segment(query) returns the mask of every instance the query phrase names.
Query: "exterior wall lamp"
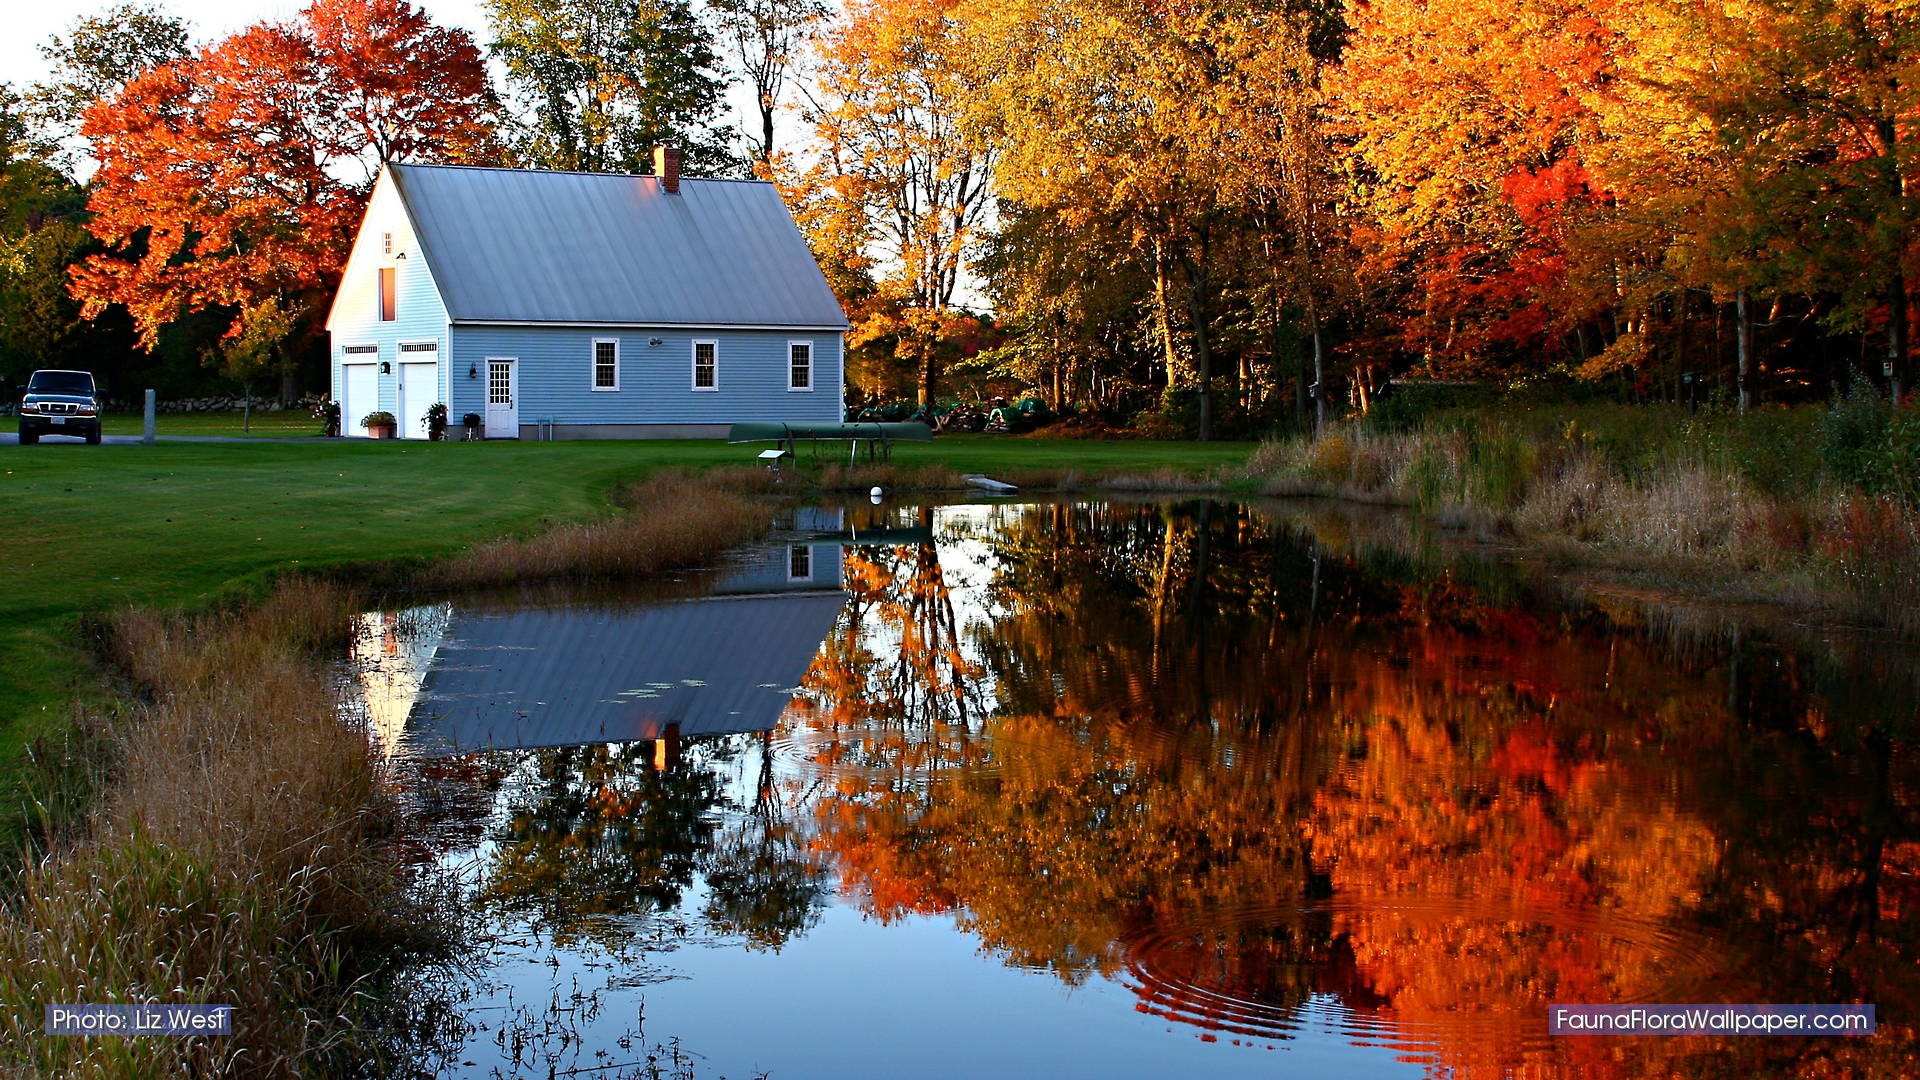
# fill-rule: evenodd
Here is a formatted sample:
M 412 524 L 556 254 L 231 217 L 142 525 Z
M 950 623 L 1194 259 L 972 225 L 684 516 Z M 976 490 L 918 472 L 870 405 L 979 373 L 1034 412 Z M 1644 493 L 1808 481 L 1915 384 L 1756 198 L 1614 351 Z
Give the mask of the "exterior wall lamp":
M 663 343 L 663 339 L 658 337 L 650 337 L 648 343 L 649 347 L 660 347 Z
M 380 373 L 384 375 L 392 373 L 391 363 L 383 360 L 380 365 Z
M 469 380 L 477 380 L 478 375 L 477 368 L 477 364 L 470 364 L 469 375 Z

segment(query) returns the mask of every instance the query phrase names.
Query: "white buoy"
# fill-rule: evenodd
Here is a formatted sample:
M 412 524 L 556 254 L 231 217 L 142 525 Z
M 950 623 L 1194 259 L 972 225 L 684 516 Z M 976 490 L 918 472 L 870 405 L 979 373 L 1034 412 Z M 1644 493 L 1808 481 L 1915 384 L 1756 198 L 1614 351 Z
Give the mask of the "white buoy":
M 884 494 L 883 488 L 879 486 L 875 486 L 870 490 L 870 495 L 876 499 L 881 498 Z

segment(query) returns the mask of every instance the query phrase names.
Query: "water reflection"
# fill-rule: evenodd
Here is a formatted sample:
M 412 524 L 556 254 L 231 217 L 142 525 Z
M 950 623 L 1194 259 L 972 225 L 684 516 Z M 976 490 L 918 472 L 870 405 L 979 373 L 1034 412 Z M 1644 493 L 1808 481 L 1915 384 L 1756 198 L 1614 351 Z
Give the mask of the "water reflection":
M 927 941 L 931 925 L 980 951 L 966 975 L 1010 996 L 1063 985 L 1000 1061 L 1088 1074 L 1270 1071 L 1269 1047 L 1354 1074 L 1595 1075 L 1911 1074 L 1919 866 L 1911 680 L 1876 682 L 1741 632 L 1677 643 L 1587 608 L 1540 604 L 1511 579 L 1495 587 L 1318 544 L 1259 509 L 1201 504 L 912 508 L 819 523 L 763 555 L 767 565 L 832 548 L 830 596 L 760 586 L 743 597 L 592 614 L 465 611 L 371 618 L 363 666 L 412 697 L 403 725 L 416 750 L 495 750 L 426 763 L 455 823 L 485 807 L 485 839 L 452 830 L 442 849 L 482 868 L 476 902 L 562 947 L 589 942 L 631 972 L 649 1011 L 732 1070 L 888 1074 L 969 1022 L 975 995 L 947 992 L 953 959 Z M 1548 1039 L 1544 1016 L 1555 1001 L 1876 1001 L 1884 1027 L 1873 1039 Z M 852 1052 L 807 1030 L 851 1011 L 885 1011 L 879 958 L 904 948 L 924 950 L 926 1014 Z M 710 1025 L 690 1003 L 713 985 L 767 1025 L 768 1036 Z M 553 651 L 509 679 L 515 640 Z M 751 986 L 728 956 L 743 948 L 768 954 Z M 966 1050 L 923 1071 L 969 1072 Z M 720 709 L 751 688 L 760 711 Z M 664 722 L 680 722 L 680 741 L 663 758 Z M 427 668 L 411 683 L 393 656 Z M 695 632 L 705 610 L 732 616 Z

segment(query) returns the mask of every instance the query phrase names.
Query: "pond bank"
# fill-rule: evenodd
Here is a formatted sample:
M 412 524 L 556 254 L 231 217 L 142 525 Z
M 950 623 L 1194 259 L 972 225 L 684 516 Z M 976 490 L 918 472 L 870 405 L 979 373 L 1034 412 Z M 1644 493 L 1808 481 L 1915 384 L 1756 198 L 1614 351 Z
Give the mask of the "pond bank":
M 1823 482 L 1769 490 L 1729 465 L 1682 450 L 1630 467 L 1597 448 L 1592 434 L 1571 423 L 1556 436 L 1542 436 L 1498 427 L 1381 434 L 1357 426 L 1333 429 L 1318 439 L 1268 443 L 1246 463 L 1244 484 L 1266 496 L 1319 497 L 1416 510 L 1433 523 L 1574 572 L 1714 603 L 1776 605 L 1817 619 L 1866 622 L 1906 633 L 1920 631 L 1920 513 L 1894 495 Z
M 195 616 L 133 612 L 105 622 L 96 631 L 103 659 L 120 677 L 118 709 L 79 714 L 61 779 L 95 793 L 85 814 L 59 830 L 45 852 L 20 874 L 0 925 L 0 1075 L 155 1077 L 197 1075 L 300 1076 L 374 1055 L 356 1021 L 372 1004 L 358 984 L 393 957 L 444 947 L 455 928 L 411 867 L 411 853 L 395 833 L 396 813 L 364 733 L 342 722 L 324 658 L 340 648 L 368 587 L 293 575 L 255 604 Z M 631 512 L 598 524 L 570 526 L 528 538 L 496 540 L 438 564 L 371 566 L 358 576 L 377 592 L 575 577 L 652 574 L 707 562 L 764 530 L 766 515 L 739 477 L 672 471 L 621 492 Z M 69 1001 L 228 1003 L 236 1006 L 231 1037 L 192 1039 L 48 1039 L 39 1034 L 42 1005 Z

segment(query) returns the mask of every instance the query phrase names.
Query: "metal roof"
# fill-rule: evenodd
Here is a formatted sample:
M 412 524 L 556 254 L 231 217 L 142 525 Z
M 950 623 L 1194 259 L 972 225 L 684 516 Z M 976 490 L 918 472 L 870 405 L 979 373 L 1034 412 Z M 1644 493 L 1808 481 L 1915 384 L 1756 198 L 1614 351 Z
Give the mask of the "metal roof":
M 389 170 L 452 320 L 473 322 L 845 328 L 846 317 L 776 189 L 768 182 L 682 178 L 678 194 L 666 194 L 653 176 L 425 165 L 389 165 Z
M 505 612 L 455 611 L 412 704 L 406 739 L 412 753 L 428 756 L 494 749 L 543 747 L 655 739 L 676 723 L 682 737 L 770 730 L 774 726 L 845 603 L 843 592 L 827 590 L 688 601 L 643 608 L 524 609 Z

